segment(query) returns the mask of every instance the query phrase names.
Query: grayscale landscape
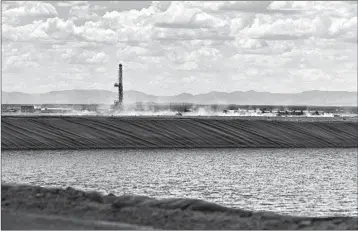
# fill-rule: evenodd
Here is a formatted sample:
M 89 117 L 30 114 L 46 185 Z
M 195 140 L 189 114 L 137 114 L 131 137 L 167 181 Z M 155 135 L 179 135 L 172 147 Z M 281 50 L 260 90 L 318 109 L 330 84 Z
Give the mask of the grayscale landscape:
M 124 230 L 168 229 L 173 230 L 293 230 L 300 229 L 357 230 L 358 165 L 357 28 L 357 1 L 58 1 L 2 1 L 1 176 L 1 228 L 5 230 L 75 230 L 79 229 Z

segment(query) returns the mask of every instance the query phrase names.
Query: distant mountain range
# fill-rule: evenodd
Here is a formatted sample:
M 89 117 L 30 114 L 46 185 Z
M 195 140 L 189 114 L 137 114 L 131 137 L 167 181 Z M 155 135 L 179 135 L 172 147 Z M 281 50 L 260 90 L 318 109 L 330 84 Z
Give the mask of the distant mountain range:
M 229 93 L 223 92 L 212 92 L 196 95 L 185 93 L 174 96 L 155 96 L 136 91 L 124 91 L 124 99 L 125 103 L 145 102 L 168 103 L 183 103 L 210 104 L 228 104 L 251 105 L 304 105 L 327 106 L 357 106 L 357 92 L 339 91 L 305 91 L 301 93 L 276 93 L 249 91 L 237 91 Z M 18 92 L 8 92 L 2 91 L 2 103 L 5 104 L 112 104 L 117 97 L 117 93 L 104 90 L 66 90 L 62 91 L 52 91 L 47 93 L 35 94 L 30 94 Z

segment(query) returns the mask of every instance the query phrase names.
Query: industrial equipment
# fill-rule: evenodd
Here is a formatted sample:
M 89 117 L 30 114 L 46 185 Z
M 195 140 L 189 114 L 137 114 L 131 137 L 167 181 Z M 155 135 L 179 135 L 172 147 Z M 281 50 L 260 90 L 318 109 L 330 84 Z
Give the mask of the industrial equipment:
M 113 109 L 118 110 L 122 109 L 123 105 L 123 89 L 122 68 L 122 64 L 119 64 L 118 77 L 118 83 L 115 83 L 114 86 L 118 88 L 118 100 L 114 101 L 114 104 Z

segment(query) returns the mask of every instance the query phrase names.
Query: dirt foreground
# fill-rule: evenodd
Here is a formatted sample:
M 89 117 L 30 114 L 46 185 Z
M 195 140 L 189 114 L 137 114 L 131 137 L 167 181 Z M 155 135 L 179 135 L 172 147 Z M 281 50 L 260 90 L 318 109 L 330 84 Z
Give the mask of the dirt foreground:
M 358 217 L 339 217 L 321 218 L 284 216 L 267 212 L 254 212 L 223 207 L 219 205 L 199 200 L 189 199 L 167 199 L 159 200 L 143 196 L 124 195 L 116 196 L 112 194 L 104 195 L 97 192 L 85 192 L 69 187 L 65 189 L 55 188 L 46 188 L 34 186 L 2 184 L 2 229 L 118 229 L 218 229 L 229 229 L 233 230 L 244 229 L 322 229 L 337 229 L 342 230 L 349 229 L 354 230 L 358 229 Z

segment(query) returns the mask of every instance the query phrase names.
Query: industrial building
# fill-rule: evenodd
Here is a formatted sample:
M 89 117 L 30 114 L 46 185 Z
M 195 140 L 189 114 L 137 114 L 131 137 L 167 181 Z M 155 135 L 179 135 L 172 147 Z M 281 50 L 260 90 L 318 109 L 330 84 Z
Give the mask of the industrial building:
M 22 105 L 20 111 L 21 109 L 21 113 L 34 113 L 35 111 L 35 107 L 32 105 Z

